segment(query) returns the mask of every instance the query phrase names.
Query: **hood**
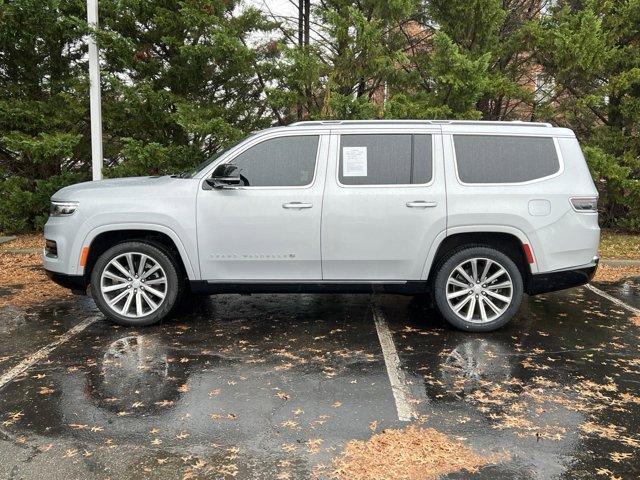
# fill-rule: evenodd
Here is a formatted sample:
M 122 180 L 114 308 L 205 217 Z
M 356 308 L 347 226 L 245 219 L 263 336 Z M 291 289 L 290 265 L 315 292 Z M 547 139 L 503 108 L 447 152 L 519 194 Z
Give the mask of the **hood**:
M 168 176 L 160 177 L 134 177 L 86 182 L 75 184 L 61 189 L 52 196 L 52 200 L 63 201 L 74 201 L 83 197 L 109 195 L 109 196 L 121 194 L 128 195 L 148 195 L 165 191 L 168 186 L 177 181 L 182 181 L 184 180 Z

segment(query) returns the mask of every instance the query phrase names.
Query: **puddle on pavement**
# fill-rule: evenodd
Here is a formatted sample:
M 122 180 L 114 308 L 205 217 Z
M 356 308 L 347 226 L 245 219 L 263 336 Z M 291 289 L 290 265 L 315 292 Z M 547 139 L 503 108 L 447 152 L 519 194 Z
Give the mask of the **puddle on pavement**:
M 640 277 L 633 277 L 629 278 L 626 278 L 618 282 L 597 282 L 593 285 L 618 299 L 619 299 L 631 306 L 640 309 Z

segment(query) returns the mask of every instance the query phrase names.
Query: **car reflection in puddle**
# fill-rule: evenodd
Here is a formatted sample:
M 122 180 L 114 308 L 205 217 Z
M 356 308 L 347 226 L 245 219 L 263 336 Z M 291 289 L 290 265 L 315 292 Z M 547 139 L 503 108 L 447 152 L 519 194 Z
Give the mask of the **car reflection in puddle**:
M 451 435 L 462 437 L 477 450 L 496 453 L 501 459 L 497 465 L 486 467 L 478 478 L 509 478 L 527 472 L 527 478 L 553 478 L 567 472 L 567 460 L 580 444 L 579 426 L 586 420 L 585 414 L 547 401 L 546 396 L 562 395 L 567 404 L 572 400 L 564 394 L 560 385 L 553 382 L 545 383 L 545 392 L 536 393 L 536 384 L 528 385 L 520 364 L 521 356 L 516 354 L 508 342 L 495 339 L 481 338 L 463 339 L 449 349 L 443 348 L 436 357 L 439 359 L 436 378 L 426 379 L 427 405 L 422 410 L 426 416 L 427 423 Z
M 446 390 L 459 398 L 464 398 L 464 394 L 473 392 L 484 382 L 505 382 L 511 378 L 511 366 L 507 348 L 487 339 L 476 338 L 471 340 L 462 342 L 449 353 L 441 365 L 441 377 Z
M 174 402 L 180 394 L 169 379 L 186 377 L 185 367 L 180 370 L 182 364 L 169 361 L 168 349 L 160 340 L 158 336 L 148 335 L 124 336 L 114 341 L 108 346 L 101 359 L 99 369 L 90 370 L 88 381 L 90 396 L 99 407 L 119 413 L 131 409 L 132 413 L 138 415 L 152 411 L 157 402 Z

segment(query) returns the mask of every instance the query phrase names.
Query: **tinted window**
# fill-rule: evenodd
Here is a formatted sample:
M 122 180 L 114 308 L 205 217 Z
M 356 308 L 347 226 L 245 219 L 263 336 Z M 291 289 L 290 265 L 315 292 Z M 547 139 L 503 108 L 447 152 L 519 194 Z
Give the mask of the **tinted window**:
M 288 136 L 266 140 L 250 148 L 233 159 L 230 163 L 237 166 L 246 186 L 304 186 L 310 184 L 313 179 L 319 140 L 319 136 Z
M 461 181 L 468 183 L 512 183 L 523 182 L 541 178 L 554 174 L 559 170 L 559 162 L 554 143 L 552 138 L 536 137 L 503 136 L 477 135 L 454 135 L 454 140 L 458 173 Z
M 341 135 L 339 179 L 342 184 L 351 185 L 425 184 L 432 179 L 432 135 L 392 134 L 364 134 L 362 135 Z

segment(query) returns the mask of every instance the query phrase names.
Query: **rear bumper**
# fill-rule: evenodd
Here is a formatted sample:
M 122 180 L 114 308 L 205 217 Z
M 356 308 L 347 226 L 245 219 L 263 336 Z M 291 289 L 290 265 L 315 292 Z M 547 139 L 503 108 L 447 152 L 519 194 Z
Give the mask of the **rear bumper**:
M 594 276 L 598 267 L 599 259 L 596 257 L 593 262 L 587 265 L 572 268 L 549 272 L 535 274 L 531 275 L 527 287 L 527 294 L 534 295 L 561 290 L 583 285 L 589 283 Z
M 51 271 L 49 270 L 45 270 L 48 277 L 54 282 L 62 287 L 70 289 L 73 293 L 85 295 L 87 289 L 88 283 L 84 275 L 69 275 Z

